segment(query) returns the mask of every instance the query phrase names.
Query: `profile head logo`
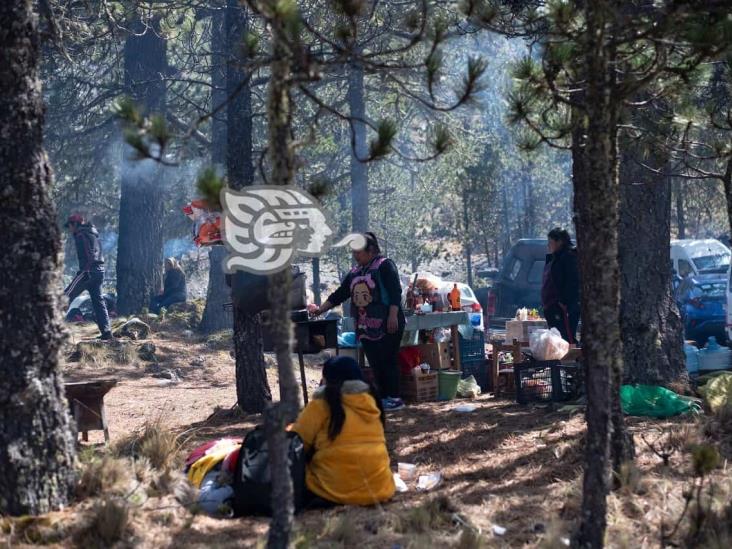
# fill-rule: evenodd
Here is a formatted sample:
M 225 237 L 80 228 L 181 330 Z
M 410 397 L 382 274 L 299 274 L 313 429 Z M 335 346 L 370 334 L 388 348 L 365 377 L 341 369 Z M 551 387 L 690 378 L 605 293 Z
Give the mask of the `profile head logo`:
M 228 273 L 241 270 L 257 274 L 270 274 L 287 268 L 297 256 L 318 257 L 332 248 L 348 245 L 355 250 L 365 248 L 366 238 L 359 234 L 349 234 L 335 244 L 330 244 L 334 232 L 316 199 L 303 190 L 290 186 L 252 186 L 240 191 L 225 189 L 221 190 L 221 201 L 224 211 L 223 240 L 230 253 L 224 261 L 224 270 Z

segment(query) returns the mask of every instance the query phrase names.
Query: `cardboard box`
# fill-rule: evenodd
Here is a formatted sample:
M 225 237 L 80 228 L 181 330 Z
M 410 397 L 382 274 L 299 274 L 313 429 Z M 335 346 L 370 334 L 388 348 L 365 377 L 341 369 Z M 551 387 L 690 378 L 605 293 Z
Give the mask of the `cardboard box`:
M 422 361 L 428 363 L 432 370 L 447 369 L 451 368 L 451 360 L 448 341 L 441 343 L 433 343 L 418 345 L 419 350 Z
M 438 397 L 438 375 L 435 371 L 431 373 L 402 376 L 400 381 L 402 398 L 406 401 L 413 402 L 423 402 L 436 401 Z
M 506 342 L 511 343 L 514 339 L 520 342 L 528 342 L 531 333 L 538 329 L 547 329 L 547 324 L 545 320 L 528 320 L 526 321 L 510 320 L 506 322 Z

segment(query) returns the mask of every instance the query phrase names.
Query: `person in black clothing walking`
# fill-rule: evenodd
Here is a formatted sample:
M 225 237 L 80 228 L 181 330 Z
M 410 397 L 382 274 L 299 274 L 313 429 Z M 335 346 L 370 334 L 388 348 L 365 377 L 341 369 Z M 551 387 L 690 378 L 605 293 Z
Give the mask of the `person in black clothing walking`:
M 396 410 L 405 406 L 399 397 L 399 372 L 397 357 L 406 322 L 401 304 L 402 290 L 397 268 L 393 261 L 382 256 L 376 235 L 370 232 L 364 234 L 367 243 L 365 249 L 352 252 L 354 259 L 357 264 L 344 279 L 339 287 L 314 314 L 319 315 L 351 298 L 351 315 L 356 323 L 356 333 L 370 365 L 375 371 L 377 387 L 385 410 Z
M 167 308 L 171 305 L 177 303 L 184 303 L 187 299 L 187 286 L 185 274 L 175 258 L 170 257 L 166 259 L 164 264 L 165 274 L 163 285 L 163 293 L 152 298 L 150 307 L 151 313 L 158 314 L 162 308 Z
M 563 338 L 571 344 L 577 344 L 576 335 L 580 315 L 580 283 L 577 258 L 577 252 L 567 231 L 561 228 L 554 228 L 548 234 L 548 247 L 549 253 L 546 257 L 541 294 L 545 317 L 550 328 L 557 328 Z
M 113 339 L 107 307 L 101 291 L 104 275 L 104 260 L 98 231 L 91 223 L 87 223 L 81 215 L 73 214 L 68 219 L 65 225 L 74 238 L 78 257 L 79 269 L 76 275 L 64 292 L 71 302 L 84 291 L 88 291 L 91 299 L 95 320 L 101 333 L 101 340 L 109 340 Z

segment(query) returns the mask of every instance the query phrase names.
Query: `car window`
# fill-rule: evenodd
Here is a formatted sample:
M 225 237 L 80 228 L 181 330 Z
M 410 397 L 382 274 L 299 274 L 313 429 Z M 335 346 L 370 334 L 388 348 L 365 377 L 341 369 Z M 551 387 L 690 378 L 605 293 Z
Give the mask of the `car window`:
M 541 260 L 542 261 L 534 261 L 530 269 L 528 276 L 528 283 L 539 283 L 542 281 L 545 261 Z
M 680 259 L 678 263 L 679 265 L 679 274 L 682 278 L 687 276 L 692 273 L 693 273 L 693 269 L 690 263 L 686 260 Z
M 521 264 L 522 264 L 521 260 L 515 258 L 508 273 L 508 279 L 512 281 L 516 280 L 517 277 L 521 269 Z
M 477 300 L 473 292 L 469 286 L 459 286 L 459 287 L 461 291 L 461 299 L 464 300 L 468 300 L 477 301 Z
M 694 264 L 700 272 L 711 272 L 718 271 L 725 272 L 730 264 L 730 258 L 729 254 L 718 254 L 714 255 L 710 255 L 698 257 L 693 259 Z

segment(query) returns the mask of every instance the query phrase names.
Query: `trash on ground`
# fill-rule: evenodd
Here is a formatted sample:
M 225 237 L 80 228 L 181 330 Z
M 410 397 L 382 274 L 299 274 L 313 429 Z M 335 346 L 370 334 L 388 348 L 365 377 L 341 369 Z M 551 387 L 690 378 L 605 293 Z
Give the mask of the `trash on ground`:
M 420 475 L 418 479 L 417 489 L 421 491 L 428 491 L 434 488 L 439 485 L 442 479 L 441 473 L 437 472 L 426 475 Z
M 398 465 L 398 476 L 405 481 L 409 481 L 414 479 L 416 472 L 416 464 L 404 463 L 399 462 Z
M 474 376 L 471 375 L 464 379 L 461 379 L 458 383 L 457 393 L 460 397 L 467 398 L 474 398 L 481 394 L 481 389 Z
M 732 372 L 722 372 L 711 379 L 702 387 L 699 388 L 700 393 L 702 394 L 710 410 L 715 413 L 720 410 L 728 406 L 732 405 Z
M 498 536 L 502 536 L 506 534 L 507 530 L 507 529 L 498 525 L 493 525 L 492 528 L 493 533 Z
M 458 406 L 454 408 L 454 411 L 459 412 L 465 413 L 469 413 L 475 411 L 477 408 L 477 406 L 470 404 L 464 404 Z
M 701 407 L 695 399 L 679 395 L 670 390 L 663 387 L 650 385 L 623 385 L 620 390 L 621 405 L 624 413 L 631 416 L 669 417 L 685 413 L 701 411 Z
M 398 473 L 393 473 L 394 483 L 395 483 L 396 491 L 400 493 L 408 492 L 408 488 L 406 484 L 402 479 Z

